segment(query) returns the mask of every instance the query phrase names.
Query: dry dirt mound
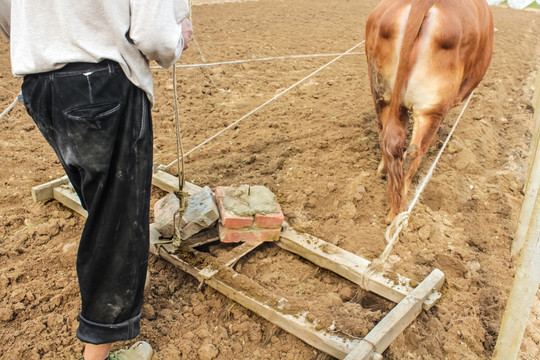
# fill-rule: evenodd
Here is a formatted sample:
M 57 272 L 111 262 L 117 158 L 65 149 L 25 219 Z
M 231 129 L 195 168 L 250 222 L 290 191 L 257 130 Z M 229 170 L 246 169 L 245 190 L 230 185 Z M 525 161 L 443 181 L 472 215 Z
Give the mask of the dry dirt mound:
M 522 189 L 527 167 L 532 124 L 532 85 L 540 54 L 540 14 L 493 7 L 496 31 L 494 58 L 414 214 L 410 226 L 393 253 L 393 270 L 419 281 L 436 266 L 448 275 L 441 301 L 427 313 L 423 313 L 384 353 L 386 359 L 488 359 L 492 353 L 514 270 L 509 251 L 523 195 Z M 385 182 L 375 176 L 379 156 L 376 122 L 363 55 L 346 56 L 195 153 L 187 161 L 187 179 L 202 186 L 262 184 L 276 193 L 289 224 L 371 260 L 384 249 Z M 75 337 L 79 299 L 74 266 L 77 244 L 85 220 L 54 201 L 36 205 L 29 196 L 31 187 L 64 175 L 61 166 L 20 104 L 0 124 L 0 129 L 0 359 L 76 359 L 82 347 Z M 156 359 L 324 359 L 328 357 L 209 288 L 199 291 L 197 281 L 161 260 L 151 257 L 152 285 L 146 296 L 141 337 L 156 347 Z M 209 62 L 287 55 L 342 52 L 363 40 L 365 19 L 378 1 L 326 0 L 273 0 L 195 6 L 192 15 L 198 42 Z M 184 147 L 188 150 L 327 62 L 331 58 L 311 58 L 208 67 L 212 83 L 201 69 L 181 69 L 179 86 Z M 332 274 L 272 245 L 268 245 L 239 263 L 240 271 L 273 291 L 301 298 L 342 332 L 352 336 L 361 337 L 392 307 L 389 303 Z M 175 159 L 171 71 L 155 69 L 156 105 L 154 109 L 155 160 L 164 165 Z M 6 109 L 19 91 L 20 80 L 11 77 L 8 42 L 0 41 L 0 110 Z M 523 359 L 540 357 L 538 329 L 530 328 L 523 345 Z M 433 150 L 438 150 L 457 115 L 459 107 L 447 117 Z M 182 63 L 201 63 L 200 55 L 195 46 L 183 55 Z M 433 152 L 424 160 L 421 175 L 434 158 Z M 539 324 L 539 304 L 533 311 L 533 324 Z M 153 202 L 165 195 L 161 190 L 153 189 Z

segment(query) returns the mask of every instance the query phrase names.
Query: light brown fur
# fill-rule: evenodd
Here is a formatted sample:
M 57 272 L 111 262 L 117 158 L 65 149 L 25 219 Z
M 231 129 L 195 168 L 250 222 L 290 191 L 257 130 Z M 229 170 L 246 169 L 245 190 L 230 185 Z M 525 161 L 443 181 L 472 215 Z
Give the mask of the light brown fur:
M 493 42 L 493 22 L 491 12 L 485 0 L 382 0 L 370 15 L 366 25 L 366 53 L 373 97 L 378 118 L 380 142 L 382 157 L 378 172 L 387 174 L 388 222 L 405 208 L 408 189 L 424 155 L 435 138 L 441 122 L 449 110 L 469 95 L 482 79 L 491 61 Z M 406 153 L 406 130 L 409 119 L 410 111 L 414 121 L 413 135 Z

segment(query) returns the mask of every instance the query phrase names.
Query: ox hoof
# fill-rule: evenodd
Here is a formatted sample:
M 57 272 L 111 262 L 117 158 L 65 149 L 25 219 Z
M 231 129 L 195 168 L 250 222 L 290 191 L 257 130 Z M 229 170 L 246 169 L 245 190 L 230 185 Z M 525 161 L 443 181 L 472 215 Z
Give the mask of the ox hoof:
M 385 219 L 386 225 L 390 225 L 396 216 L 397 214 L 395 212 L 391 211 L 386 215 Z
M 387 225 L 391 224 L 394 220 L 396 216 L 407 210 L 405 206 L 403 206 L 395 210 L 391 210 L 393 209 L 388 210 L 388 212 L 385 218 L 386 223 Z
M 377 170 L 377 174 L 380 178 L 384 179 L 386 177 L 387 171 L 387 170 L 382 160 L 381 161 L 379 165 Z

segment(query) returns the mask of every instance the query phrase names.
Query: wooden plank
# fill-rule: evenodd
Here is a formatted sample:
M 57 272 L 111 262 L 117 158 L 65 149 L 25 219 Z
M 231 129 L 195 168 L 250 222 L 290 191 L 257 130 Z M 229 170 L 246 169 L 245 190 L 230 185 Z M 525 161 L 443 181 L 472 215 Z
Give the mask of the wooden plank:
M 53 188 L 70 183 L 67 175 L 62 177 L 40 185 L 38 185 L 32 188 L 32 197 L 35 202 L 45 201 L 54 198 L 53 193 Z M 152 181 L 154 185 L 168 192 L 178 191 L 178 178 L 161 170 L 157 170 L 153 175 Z M 202 188 L 192 183 L 186 182 L 184 186 L 184 191 L 191 195 L 201 190 Z
M 152 184 L 160 188 L 165 191 L 170 192 L 174 192 L 179 190 L 179 181 L 177 177 L 161 170 L 156 170 L 153 175 L 152 180 Z M 202 188 L 196 185 L 189 182 L 184 182 L 184 191 L 190 195 L 192 195 L 200 191 Z
M 312 346 L 324 352 L 340 359 L 346 356 L 359 342 L 358 340 L 349 340 L 315 328 L 316 324 L 310 323 L 302 314 L 285 314 L 272 307 L 237 290 L 233 286 L 213 277 L 206 279 L 200 274 L 205 272 L 188 264 L 177 256 L 166 251 L 164 247 L 160 246 L 154 246 L 155 242 L 159 242 L 159 234 L 151 230 L 151 252 L 163 258 L 201 281 L 205 280 L 205 284 L 211 287 L 272 323 L 291 333 Z M 237 273 L 233 273 L 231 277 L 231 282 L 234 283 L 234 278 Z
M 271 307 L 241 292 L 237 291 L 232 287 L 214 278 L 206 280 L 206 284 L 211 287 L 272 323 L 297 337 L 313 347 L 339 359 L 343 359 L 358 344 L 358 340 L 349 340 L 333 334 L 315 329 L 315 325 L 306 320 L 305 317 L 299 314 L 293 315 L 282 313 Z
M 160 234 L 155 228 L 153 222 L 150 226 L 150 252 L 168 261 L 194 277 L 201 282 L 203 279 L 199 274 L 199 270 L 195 269 L 190 265 L 175 255 L 170 253 L 172 249 L 170 243 L 163 243 L 160 239 Z
M 286 250 L 294 253 L 310 261 L 319 266 L 332 271 L 336 273 L 367 290 L 371 291 L 387 299 L 397 303 L 410 293 L 414 289 L 411 284 L 411 280 L 396 273 L 388 273 L 374 272 L 370 270 L 370 261 L 344 250 L 336 246 L 308 234 L 299 233 L 291 229 L 287 229 L 282 232 L 280 240 L 276 244 Z
M 520 252 L 517 264 L 517 268 L 509 295 L 492 359 L 496 360 L 517 359 L 523 338 L 540 283 L 540 193 L 538 193 L 535 202 L 530 218 L 523 248 Z M 538 159 L 538 166 L 540 166 L 540 159 Z
M 170 253 L 162 246 L 155 246 L 155 242 L 159 242 L 159 233 L 153 229 L 153 223 L 151 226 L 151 244 L 150 248 L 151 252 L 163 258 L 196 278 L 211 287 L 272 323 L 291 333 L 312 346 L 324 352 L 340 359 L 344 358 L 359 342 L 358 340 L 349 340 L 321 330 L 316 330 L 316 325 L 306 320 L 304 316 L 300 314 L 293 315 L 289 314 L 285 314 L 270 306 L 247 295 L 228 284 L 211 276 L 209 278 L 205 278 L 202 274 L 206 273 L 205 269 L 198 269 L 190 265 L 175 255 Z M 234 278 L 236 273 L 231 276 L 231 282 L 234 282 Z M 210 275 L 216 274 L 210 271 Z
M 536 109 L 536 114 L 538 121 L 536 131 L 531 143 L 531 153 L 529 159 L 530 162 L 527 176 L 526 185 L 524 189 L 524 197 L 512 246 L 511 253 L 513 256 L 518 257 L 521 250 L 524 245 L 532 214 L 538 194 L 540 193 L 540 109 Z
M 386 273 L 372 272 L 369 267 L 371 262 L 354 254 L 348 252 L 336 246 L 307 234 L 298 233 L 290 228 L 282 232 L 280 240 L 276 244 L 282 248 L 292 252 L 320 266 L 336 273 L 366 289 L 397 303 L 413 290 L 413 285 L 410 279 L 396 273 L 384 272 Z M 166 191 L 178 190 L 178 178 L 158 169 L 153 177 L 154 185 L 158 186 Z M 60 194 L 65 205 L 86 216 L 86 212 L 82 208 L 77 198 L 72 196 L 68 199 Z M 440 293 L 434 292 L 423 305 L 425 309 L 429 309 L 440 297 Z M 186 183 L 186 191 L 191 194 L 200 191 L 200 187 L 190 183 Z
M 54 198 L 53 192 L 53 188 L 69 183 L 69 179 L 68 179 L 67 175 L 62 177 L 40 185 L 36 186 L 32 188 L 32 197 L 35 202 L 45 201 Z
M 174 265 L 180 268 L 180 269 L 196 278 L 197 280 L 202 282 L 205 278 L 199 275 L 199 270 L 194 268 L 189 264 L 184 261 L 177 256 L 173 254 L 171 254 L 162 247 L 160 247 L 152 251 L 152 253 L 168 261 Z
M 201 239 L 194 241 L 189 241 L 194 238 L 190 238 L 185 240 L 187 245 L 191 248 L 196 248 L 205 245 L 215 242 L 217 242 L 220 240 L 219 235 L 218 237 L 214 237 L 207 239 Z
M 226 266 L 229 267 L 234 266 L 234 264 L 244 256 L 262 244 L 264 242 L 246 242 L 232 250 L 225 257 L 220 257 L 220 261 Z
M 537 70 L 535 89 L 532 101 L 533 109 L 534 107 L 533 119 L 535 126 L 534 125 L 533 135 L 531 139 L 531 148 L 532 150 L 529 162 L 528 173 L 527 171 L 528 176 L 525 182 L 524 187 L 524 193 L 528 192 L 528 188 L 532 181 L 531 178 L 532 170 L 535 156 L 538 156 L 538 154 L 535 155 L 535 145 L 536 147 L 540 140 L 540 65 Z
M 280 241 L 275 243 L 282 248 L 292 252 L 320 266 L 336 273 L 366 289 L 397 303 L 412 291 L 411 280 L 396 273 L 382 273 L 370 271 L 369 267 L 371 263 L 365 259 L 308 234 L 302 234 L 290 229 L 282 231 Z M 76 194 L 58 190 L 57 195 L 60 202 L 76 211 L 82 215 L 88 216 L 82 207 Z M 440 296 L 440 293 L 433 293 L 424 306 L 428 310 Z M 175 176 L 162 172 L 159 178 L 173 184 Z M 191 189 L 197 191 L 199 187 L 192 184 Z
M 318 349 L 339 359 L 376 359 L 421 311 L 422 307 L 429 308 L 440 296 L 439 290 L 444 280 L 444 274 L 437 268 L 421 283 L 413 291 L 410 280 L 396 273 L 381 273 L 369 271 L 369 261 L 322 240 L 307 234 L 302 234 L 290 229 L 283 230 L 280 241 L 275 244 L 286 250 L 293 252 L 322 267 L 330 270 L 369 290 L 395 302 L 401 301 L 362 341 L 346 339 L 318 329 L 301 314 L 292 315 L 282 313 L 276 309 L 247 295 L 228 284 L 213 277 L 218 272 L 210 267 L 201 270 L 192 266 L 174 254 L 175 247 L 169 243 L 165 243 L 159 239 L 159 233 L 150 225 L 150 251 L 161 257 L 245 307 Z M 58 184 L 66 184 L 67 177 L 36 187 L 33 196 L 35 201 L 46 200 L 51 191 L 53 197 L 65 205 L 86 217 L 88 213 L 82 208 L 78 196 L 70 185 L 54 186 Z M 178 190 L 177 177 L 158 170 L 153 179 L 154 184 L 167 191 Z M 225 261 L 226 266 L 232 266 L 240 258 L 261 244 L 259 243 L 247 243 L 240 246 L 241 251 Z M 199 191 L 200 187 L 186 182 L 185 191 L 191 194 Z
M 410 323 L 419 315 L 422 310 L 422 304 L 433 291 L 438 291 L 442 285 L 445 277 L 442 271 L 435 269 L 409 294 L 392 309 L 366 336 L 345 358 L 345 360 L 370 360 L 374 354 L 381 354 Z
M 88 216 L 87 212 L 81 205 L 79 197 L 71 186 L 71 184 L 67 185 L 63 185 L 58 187 L 53 188 L 53 194 L 54 198 L 66 206 L 72 209 L 84 217 Z

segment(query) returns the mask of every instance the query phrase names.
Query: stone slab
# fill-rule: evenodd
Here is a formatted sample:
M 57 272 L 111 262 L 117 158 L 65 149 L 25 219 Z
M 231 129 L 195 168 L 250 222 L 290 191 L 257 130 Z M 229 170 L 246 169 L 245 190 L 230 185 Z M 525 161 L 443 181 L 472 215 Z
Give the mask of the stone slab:
M 175 194 L 171 192 L 167 195 L 155 203 L 154 207 L 155 229 L 160 233 L 162 237 L 167 238 L 172 238 L 174 234 L 174 226 L 173 221 L 175 212 L 179 209 L 180 205 L 180 201 Z
M 180 235 L 182 239 L 186 239 L 211 226 L 219 219 L 219 212 L 211 191 L 209 187 L 205 187 L 198 192 L 189 196 L 187 209 L 182 216 L 177 218 L 177 226 L 180 230 Z M 155 227 L 165 239 L 174 237 L 174 215 L 180 206 L 180 201 L 174 193 L 169 193 L 168 195 L 157 201 L 154 207 Z

